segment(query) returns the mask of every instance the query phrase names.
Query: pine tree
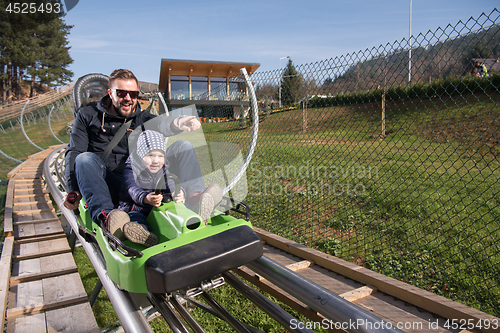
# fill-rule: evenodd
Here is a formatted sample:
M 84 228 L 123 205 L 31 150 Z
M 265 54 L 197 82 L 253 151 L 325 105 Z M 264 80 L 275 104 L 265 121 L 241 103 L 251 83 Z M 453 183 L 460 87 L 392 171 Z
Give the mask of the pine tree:
M 69 50 L 67 36 L 71 27 L 67 25 L 60 19 L 55 19 L 45 24 L 38 26 L 36 30 L 38 50 L 43 51 L 37 57 L 37 65 L 32 69 L 35 75 L 39 78 L 40 82 L 52 86 L 62 85 L 70 81 L 73 74 L 67 67 L 73 62 L 69 54 Z
M 24 61 L 29 53 L 28 43 L 26 35 L 26 27 L 34 26 L 32 19 L 29 15 L 15 14 L 11 14 L 5 10 L 9 1 L 0 0 L 0 8 L 3 8 L 0 12 L 0 66 L 2 67 L 1 76 L 4 100 L 9 99 L 12 95 L 15 88 L 18 83 L 16 79 L 17 77 L 17 69 L 21 68 L 25 65 Z
M 73 62 L 68 53 L 67 38 L 71 26 L 66 25 L 62 19 L 65 13 L 58 13 L 54 10 L 50 12 L 37 10 L 33 13 L 16 13 L 12 10 L 7 10 L 10 3 L 12 9 L 12 2 L 5 0 L 0 0 L 0 58 L 0 84 L 3 100 L 9 99 L 16 90 L 20 93 L 20 83 L 25 73 L 31 76 L 33 85 L 38 76 L 40 82 L 52 86 L 69 82 L 72 74 L 66 67 Z M 47 5 L 47 1 L 41 0 L 34 0 L 30 1 L 22 1 L 18 3 L 34 3 L 36 8 Z M 53 3 L 61 1 L 50 1 Z
M 282 105 L 287 106 L 293 105 L 299 101 L 301 97 L 302 76 L 298 73 L 290 58 L 289 61 L 284 71 L 282 76 L 281 89 L 281 99 Z

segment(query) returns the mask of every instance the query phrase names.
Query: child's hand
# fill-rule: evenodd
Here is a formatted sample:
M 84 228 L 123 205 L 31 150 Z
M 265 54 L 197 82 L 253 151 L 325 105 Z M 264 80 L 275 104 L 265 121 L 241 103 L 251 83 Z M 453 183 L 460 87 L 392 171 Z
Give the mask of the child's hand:
M 177 203 L 181 202 L 184 203 L 185 203 L 185 195 L 183 190 L 181 189 L 178 194 L 175 195 L 174 201 Z
M 158 195 L 153 192 L 150 193 L 149 192 L 143 200 L 144 203 L 155 207 L 159 207 L 162 203 L 163 194 L 158 194 Z

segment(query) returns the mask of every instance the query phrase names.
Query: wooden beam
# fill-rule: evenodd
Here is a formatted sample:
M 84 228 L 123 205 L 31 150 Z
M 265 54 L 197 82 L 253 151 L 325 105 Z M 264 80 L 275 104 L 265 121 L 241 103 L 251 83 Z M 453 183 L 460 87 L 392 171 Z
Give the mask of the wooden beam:
M 74 305 L 81 303 L 87 302 L 88 298 L 86 293 L 79 295 L 60 299 L 56 301 L 51 301 L 43 303 L 32 304 L 24 306 L 8 309 L 6 315 L 8 319 L 15 318 L 24 315 L 28 315 L 37 314 L 46 311 L 58 308 L 63 307 Z
M 27 161 L 22 161 L 24 162 L 18 165 L 12 170 L 7 174 L 7 177 L 10 179 L 12 179 L 17 173 L 24 165 L 26 162 Z
M 15 202 L 13 205 L 14 207 L 19 206 L 24 206 L 34 204 L 38 204 L 42 203 L 43 204 L 52 203 L 52 201 L 50 200 L 38 200 L 36 201 L 31 201 L 19 202 Z
M 9 237 L 13 236 L 13 196 L 14 182 L 10 179 L 8 184 L 6 196 L 5 206 L 4 213 L 4 235 L 5 237 Z
M 0 262 L 0 309 L 1 313 L 0 320 L 0 327 L 3 330 L 5 323 L 5 315 L 7 308 L 7 300 L 9 292 L 9 278 L 11 274 L 13 246 L 14 246 L 14 238 L 11 236 L 9 236 L 4 239 L 4 242 Z
M 487 320 L 491 321 L 500 319 L 470 307 L 405 283 L 357 265 L 300 244 L 258 228 L 253 229 L 259 236 L 269 244 L 301 258 L 312 260 L 318 265 L 345 276 L 361 283 L 368 285 L 373 286 L 378 290 L 398 298 L 430 312 L 441 316 L 447 318 L 470 320 L 476 323 L 480 321 L 483 322 Z
M 363 286 L 363 287 L 355 289 L 351 291 L 340 294 L 339 296 L 350 302 L 352 302 L 370 295 L 376 292 L 378 290 L 374 287 L 366 286 Z
M 208 97 L 210 101 L 212 99 L 211 94 L 211 73 L 213 72 L 213 68 L 211 65 L 210 70 L 208 74 Z
M 26 274 L 21 276 L 12 276 L 10 279 L 10 286 L 14 286 L 20 283 L 38 280 L 62 275 L 75 273 L 79 271 L 76 265 L 74 266 L 61 269 L 37 273 L 30 274 Z
M 43 196 L 49 198 L 49 197 L 48 193 L 31 193 L 27 194 L 16 194 L 16 198 L 27 198 Z
M 188 77 L 188 84 L 189 98 L 191 101 L 192 97 L 192 76 L 193 68 L 191 65 Z

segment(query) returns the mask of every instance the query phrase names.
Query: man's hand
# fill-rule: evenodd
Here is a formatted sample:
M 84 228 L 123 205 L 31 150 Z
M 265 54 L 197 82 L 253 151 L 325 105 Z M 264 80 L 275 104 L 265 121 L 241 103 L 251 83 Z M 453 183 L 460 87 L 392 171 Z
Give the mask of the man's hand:
M 159 207 L 162 203 L 163 195 L 161 194 L 155 194 L 154 192 L 150 192 L 144 197 L 143 202 L 146 204 L 148 204 L 155 207 Z
M 201 123 L 199 121 L 196 117 L 197 116 L 188 116 L 184 117 L 178 118 L 177 124 L 179 129 L 188 132 L 197 130 L 201 127 Z
M 80 193 L 77 191 L 72 191 L 68 193 L 64 199 L 63 204 L 67 209 L 73 210 L 78 209 L 78 206 L 80 201 L 82 197 Z

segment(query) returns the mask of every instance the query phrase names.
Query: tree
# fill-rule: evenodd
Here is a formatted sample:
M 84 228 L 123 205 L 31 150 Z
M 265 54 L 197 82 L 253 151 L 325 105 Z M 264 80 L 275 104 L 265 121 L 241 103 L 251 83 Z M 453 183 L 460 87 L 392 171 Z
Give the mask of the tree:
M 299 101 L 301 97 L 302 76 L 295 68 L 293 64 L 290 58 L 282 76 L 281 87 L 281 99 L 282 105 L 287 106 L 293 105 Z
M 37 78 L 39 82 L 51 86 L 63 84 L 70 81 L 72 74 L 66 67 L 73 62 L 68 53 L 67 38 L 71 26 L 66 25 L 62 19 L 64 15 L 62 11 L 58 13 L 54 10 L 50 12 L 38 10 L 43 6 L 47 6 L 49 2 L 42 0 L 20 1 L 22 9 L 22 3 L 35 4 L 37 11 L 29 14 L 20 12 L 16 14 L 10 1 L 0 0 L 0 42 L 0 77 L 2 96 L 4 100 L 10 99 L 17 89 L 20 94 L 20 84 L 25 72 L 31 77 L 32 89 Z M 62 1 L 51 0 L 50 4 Z M 7 10 L 10 3 L 12 10 Z
M 30 57 L 29 42 L 29 32 L 26 31 L 31 28 L 36 24 L 32 16 L 19 14 L 10 14 L 6 9 L 9 1 L 0 0 L 0 7 L 3 9 L 0 12 L 0 59 L 1 75 L 3 94 L 3 99 L 5 100 L 11 97 L 14 90 L 19 83 L 17 80 L 18 76 L 18 68 L 23 68 L 26 64 L 26 60 Z
M 39 26 L 36 32 L 37 38 L 38 49 L 44 52 L 38 55 L 37 63 L 33 69 L 34 74 L 39 78 L 40 82 L 50 86 L 62 85 L 70 81 L 73 74 L 74 73 L 66 68 L 74 61 L 70 58 L 67 37 L 72 26 L 66 25 L 62 20 L 56 19 Z

